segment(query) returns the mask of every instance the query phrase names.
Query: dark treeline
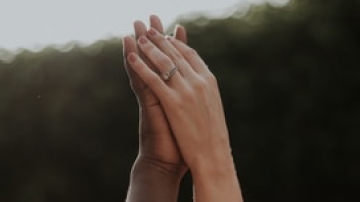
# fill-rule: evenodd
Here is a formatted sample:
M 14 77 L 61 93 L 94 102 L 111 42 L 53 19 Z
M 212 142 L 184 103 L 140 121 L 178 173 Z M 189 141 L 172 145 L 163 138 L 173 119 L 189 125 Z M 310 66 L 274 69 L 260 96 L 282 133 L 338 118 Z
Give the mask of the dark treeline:
M 246 202 L 261 202 L 266 201 L 283 202 L 356 201 L 360 178 L 360 106 L 357 94 L 360 88 L 360 11 L 360 2 L 356 0 L 296 0 L 281 8 L 263 5 L 251 8 L 245 16 L 239 17 L 238 12 L 226 19 L 208 19 L 201 17 L 179 21 L 188 29 L 190 43 L 205 60 L 218 79 L 221 90 L 232 142 L 233 152 Z M 123 69 L 121 39 L 113 39 L 99 42 L 85 48 L 76 45 L 68 53 L 49 47 L 38 53 L 24 50 L 10 63 L 0 63 L 0 202 L 91 201 L 124 201 L 126 194 L 130 169 L 137 152 L 137 106 Z M 185 179 L 180 195 L 180 201 L 191 201 L 191 180 L 189 174 Z

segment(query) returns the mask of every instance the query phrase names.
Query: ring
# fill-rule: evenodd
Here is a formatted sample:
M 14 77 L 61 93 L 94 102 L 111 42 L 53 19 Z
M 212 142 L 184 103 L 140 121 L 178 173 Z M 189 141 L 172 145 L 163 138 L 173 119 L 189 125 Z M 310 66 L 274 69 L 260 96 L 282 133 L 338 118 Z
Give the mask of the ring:
M 162 79 L 165 81 L 169 80 L 175 73 L 178 68 L 176 66 L 172 68 L 169 72 L 163 73 L 161 75 Z

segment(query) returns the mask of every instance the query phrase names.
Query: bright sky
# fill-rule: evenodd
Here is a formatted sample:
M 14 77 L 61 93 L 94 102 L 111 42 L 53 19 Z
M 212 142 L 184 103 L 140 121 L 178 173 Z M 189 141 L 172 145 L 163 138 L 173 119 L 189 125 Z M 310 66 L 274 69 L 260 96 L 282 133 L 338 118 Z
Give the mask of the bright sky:
M 264 1 L 274 2 L 281 5 L 288 0 L 178 0 L 176 1 L 164 0 L 64 0 L 0 0 L 0 49 L 5 48 L 9 50 L 14 50 L 18 48 L 24 48 L 37 49 L 50 44 L 64 44 L 70 41 L 79 41 L 83 43 L 90 43 L 100 39 L 105 39 L 112 36 L 121 36 L 132 33 L 132 21 L 139 19 L 147 22 L 149 14 L 157 14 L 162 18 L 166 28 L 175 21 L 177 17 L 186 16 L 195 12 L 205 12 L 209 15 L 218 17 L 230 12 L 236 6 L 246 6 L 248 2 L 255 3 L 260 3 Z

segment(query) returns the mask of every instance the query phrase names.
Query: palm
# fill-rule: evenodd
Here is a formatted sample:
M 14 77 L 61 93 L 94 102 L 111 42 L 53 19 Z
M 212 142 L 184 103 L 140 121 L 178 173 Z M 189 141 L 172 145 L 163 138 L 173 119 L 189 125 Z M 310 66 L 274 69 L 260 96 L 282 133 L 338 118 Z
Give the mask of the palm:
M 137 75 L 132 72 L 131 68 L 126 67 L 131 83 L 132 88 L 138 100 L 140 111 L 140 155 L 157 160 L 158 161 L 175 165 L 184 165 L 178 148 L 170 128 L 163 110 L 157 98 L 147 86 Z M 136 21 L 135 26 L 136 37 L 146 35 L 146 28 L 144 24 Z M 160 21 L 155 15 L 150 18 L 151 26 L 160 32 L 164 32 Z M 136 43 L 133 41 L 125 41 L 125 54 L 136 51 Z M 152 66 L 148 60 L 147 65 Z M 185 40 L 183 32 L 182 40 Z

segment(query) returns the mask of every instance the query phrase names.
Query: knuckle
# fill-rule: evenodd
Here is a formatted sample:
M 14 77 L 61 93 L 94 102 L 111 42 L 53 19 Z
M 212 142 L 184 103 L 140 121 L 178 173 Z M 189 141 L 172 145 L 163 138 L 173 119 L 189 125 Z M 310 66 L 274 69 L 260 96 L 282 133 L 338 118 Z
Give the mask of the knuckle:
M 204 79 L 199 78 L 199 79 L 194 80 L 192 86 L 193 84 L 193 89 L 197 92 L 201 93 L 205 91 L 207 87 L 206 81 L 202 80 Z
M 165 57 L 159 57 L 161 56 L 157 57 L 158 63 L 160 65 L 166 67 L 168 67 L 172 65 L 171 61 L 167 58 Z
M 192 48 L 187 48 L 185 51 L 185 55 L 188 57 L 192 57 L 198 55 L 196 50 Z
M 172 103 L 175 107 L 176 106 L 177 109 L 179 109 L 183 108 L 184 102 L 180 96 L 177 96 L 177 97 L 173 99 Z
M 190 101 L 194 99 L 196 93 L 192 86 L 187 84 L 185 85 L 184 85 L 182 89 L 179 91 L 178 92 L 178 96 L 179 100 L 178 98 L 179 103 L 177 104 L 182 105 L 183 105 Z
M 205 75 L 205 79 L 212 85 L 217 85 L 217 79 L 214 74 L 213 75 L 210 71 L 209 73 Z
M 159 78 L 155 76 L 152 76 L 148 78 L 147 83 L 149 87 L 150 85 L 150 89 L 151 88 L 155 87 L 159 85 L 160 80 Z
M 183 93 L 175 92 L 174 92 L 167 97 L 171 97 L 171 99 L 169 100 L 167 100 L 167 104 L 169 104 L 169 106 L 172 106 L 174 110 L 178 111 L 179 110 L 183 109 L 184 107 L 185 100 L 184 95 Z
M 152 36 L 150 36 L 151 40 L 156 43 L 159 44 L 163 43 L 164 39 L 164 37 L 158 33 Z
M 188 103 L 192 103 L 194 102 L 196 97 L 196 93 L 194 89 L 189 89 L 185 91 L 182 94 L 182 100 L 179 104 L 179 108 L 182 108 L 182 106 L 186 106 Z
M 154 47 L 150 45 L 143 45 L 145 46 L 140 46 L 141 48 L 144 53 L 149 55 L 153 54 L 154 50 Z
M 169 55 L 172 60 L 176 63 L 180 63 L 182 60 L 182 56 L 177 52 L 171 52 Z

